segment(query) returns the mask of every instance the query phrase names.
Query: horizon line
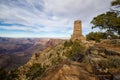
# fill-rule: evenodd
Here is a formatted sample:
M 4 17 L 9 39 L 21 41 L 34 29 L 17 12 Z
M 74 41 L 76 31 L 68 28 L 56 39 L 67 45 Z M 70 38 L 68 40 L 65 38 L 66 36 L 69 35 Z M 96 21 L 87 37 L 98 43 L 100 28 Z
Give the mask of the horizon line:
M 35 39 L 39 38 L 43 38 L 54 39 L 70 39 L 70 37 L 11 37 L 7 36 L 9 37 L 5 36 L 0 36 L 0 38 L 37 38 Z

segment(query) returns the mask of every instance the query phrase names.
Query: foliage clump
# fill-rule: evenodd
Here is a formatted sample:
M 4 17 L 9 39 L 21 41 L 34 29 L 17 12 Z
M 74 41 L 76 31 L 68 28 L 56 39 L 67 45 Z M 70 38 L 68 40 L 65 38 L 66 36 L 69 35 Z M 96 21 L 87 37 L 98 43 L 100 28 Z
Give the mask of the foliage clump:
M 101 60 L 99 63 L 100 67 L 104 69 L 107 68 L 120 68 L 120 58 L 109 57 L 108 60 Z
M 107 34 L 106 33 L 98 32 L 90 32 L 90 33 L 86 35 L 86 38 L 89 42 L 89 40 L 93 40 L 97 42 L 100 42 L 100 39 L 106 39 L 107 38 Z
M 102 14 L 101 14 L 96 17 L 95 16 L 91 22 L 94 26 L 91 28 L 98 28 L 102 30 L 106 30 L 106 33 L 112 34 L 113 33 L 118 33 L 119 36 L 120 34 L 120 24 L 119 20 L 120 22 L 120 17 L 117 15 L 120 15 L 114 12 L 107 12 Z
M 103 30 L 108 34 L 115 34 L 115 33 L 120 36 L 120 0 L 113 0 L 111 3 L 110 11 L 108 11 L 105 13 L 103 13 L 93 18 L 94 19 L 90 22 L 93 24 L 92 28 L 100 28 L 98 29 Z
M 39 77 L 44 73 L 46 68 L 41 66 L 40 64 L 36 63 L 32 65 L 26 74 L 26 76 L 27 76 L 29 80 L 33 80 L 37 77 Z
M 14 80 L 18 79 L 19 75 L 18 77 L 19 73 L 19 70 L 17 69 L 12 70 L 8 72 L 6 71 L 2 68 L 0 68 L 0 80 Z
M 70 39 L 69 41 L 65 41 L 64 43 L 64 47 L 70 47 L 73 43 Z
M 71 40 L 70 41 L 67 41 L 64 43 L 64 46 L 65 48 L 68 48 L 68 51 L 66 52 L 66 55 L 69 59 L 74 59 L 78 57 L 80 58 L 81 55 L 83 58 L 86 48 L 80 41 L 77 40 L 73 42 Z M 77 55 L 77 56 L 76 55 Z M 75 56 L 76 56 L 76 57 Z
M 88 41 L 91 40 L 98 42 L 100 42 L 101 39 L 107 39 L 107 38 L 109 35 L 109 34 L 101 32 L 91 32 L 85 36 L 87 37 L 86 38 Z M 117 39 L 119 37 L 116 35 L 112 34 L 110 35 L 111 37 L 113 39 Z
M 8 79 L 8 75 L 6 71 L 2 68 L 0 68 L 0 79 L 3 80 L 7 80 Z

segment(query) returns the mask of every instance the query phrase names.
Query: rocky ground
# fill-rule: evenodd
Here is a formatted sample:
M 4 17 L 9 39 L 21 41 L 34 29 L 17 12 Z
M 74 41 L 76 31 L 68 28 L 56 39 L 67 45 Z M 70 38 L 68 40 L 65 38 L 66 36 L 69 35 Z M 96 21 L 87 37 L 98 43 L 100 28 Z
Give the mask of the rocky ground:
M 46 48 L 45 50 L 41 51 L 38 53 L 33 54 L 30 60 L 24 65 L 18 68 L 16 73 L 14 73 L 18 76 L 11 79 L 20 80 L 119 80 L 120 74 L 119 76 L 120 70 L 120 66 L 119 59 L 120 61 L 119 43 L 119 39 L 117 42 L 116 39 L 114 44 L 113 41 L 109 40 L 107 40 L 100 43 L 87 42 L 87 45 L 85 41 L 85 43 L 73 43 L 69 42 L 63 43 L 63 42 L 51 47 Z M 53 43 L 47 42 L 50 44 L 52 44 Z M 113 48 L 111 45 L 115 45 L 114 46 Z M 111 46 L 111 47 L 107 47 L 110 46 Z M 79 44 L 81 45 L 78 45 Z
M 91 62 L 91 66 L 93 66 L 94 73 L 96 76 L 97 77 L 101 80 L 108 80 L 106 79 L 111 80 L 118 80 L 120 79 L 120 75 L 117 74 L 120 74 L 120 61 L 119 63 L 120 59 L 120 40 L 118 39 L 116 40 L 103 40 L 102 42 L 98 43 L 97 42 L 94 46 L 90 47 L 89 48 L 87 52 L 87 54 L 89 57 L 89 61 Z
M 63 61 L 63 62 L 52 68 L 48 70 L 47 70 L 46 74 L 41 77 L 43 78 L 40 78 L 40 80 L 94 80 L 95 79 L 93 75 L 89 72 L 86 70 L 85 64 L 82 64 L 78 62 L 74 61 Z M 39 80 L 39 77 L 38 79 Z

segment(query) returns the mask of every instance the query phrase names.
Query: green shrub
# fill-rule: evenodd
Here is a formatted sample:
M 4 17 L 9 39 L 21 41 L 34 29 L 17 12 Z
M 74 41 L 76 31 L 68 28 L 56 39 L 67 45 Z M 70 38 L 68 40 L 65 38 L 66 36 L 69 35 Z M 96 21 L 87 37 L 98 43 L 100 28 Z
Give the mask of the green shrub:
M 64 47 L 70 47 L 73 43 L 71 40 L 67 41 L 67 39 L 64 43 Z
M 7 77 L 8 79 L 8 74 L 7 73 L 4 69 L 0 68 L 0 80 L 8 80 Z
M 99 63 L 100 67 L 103 69 L 105 69 L 109 67 L 108 60 L 107 61 L 105 60 L 101 60 Z
M 90 33 L 86 35 L 86 38 L 89 42 L 89 40 L 93 40 L 97 42 L 100 42 L 101 39 L 107 39 L 108 36 L 111 36 L 112 39 L 117 39 L 119 37 L 117 35 L 113 34 L 109 35 L 108 33 L 98 32 L 90 32 Z
M 108 60 L 101 60 L 99 63 L 101 67 L 101 68 L 105 69 L 106 68 L 120 68 L 120 58 L 115 58 L 112 57 L 108 58 Z
M 89 42 L 89 40 L 93 40 L 97 42 L 100 42 L 100 39 L 107 39 L 107 34 L 106 33 L 98 32 L 90 32 L 90 33 L 86 35 L 86 38 Z
M 71 59 L 77 54 L 83 54 L 84 56 L 85 50 L 86 49 L 84 45 L 81 45 L 83 44 L 79 41 L 74 41 L 70 47 L 72 48 L 66 53 L 66 56 Z
M 116 58 L 110 57 L 109 60 L 109 66 L 115 68 L 120 68 L 120 58 Z
M 45 69 L 45 67 L 43 67 L 39 64 L 36 63 L 32 65 L 26 74 L 26 76 L 27 76 L 29 80 L 33 80 L 37 77 L 39 77 L 44 73 Z
M 4 70 L 5 69 L 0 68 L 0 80 L 14 80 L 18 78 L 19 71 L 20 70 L 16 69 L 9 71 L 9 73 Z
M 19 71 L 18 69 L 13 69 L 15 70 L 11 70 L 8 78 L 10 79 L 8 80 L 14 80 L 18 78 L 19 76 L 18 77 Z

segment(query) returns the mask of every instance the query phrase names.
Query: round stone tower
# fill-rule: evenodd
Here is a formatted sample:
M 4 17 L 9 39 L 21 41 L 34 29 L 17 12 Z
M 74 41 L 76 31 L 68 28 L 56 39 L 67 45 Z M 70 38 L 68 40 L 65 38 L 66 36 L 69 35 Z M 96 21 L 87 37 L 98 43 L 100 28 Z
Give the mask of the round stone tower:
M 82 41 L 85 40 L 84 36 L 82 34 L 82 22 L 80 20 L 76 20 L 75 22 L 74 20 L 74 26 L 73 35 L 71 35 L 71 40 L 73 41 L 78 40 Z

